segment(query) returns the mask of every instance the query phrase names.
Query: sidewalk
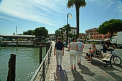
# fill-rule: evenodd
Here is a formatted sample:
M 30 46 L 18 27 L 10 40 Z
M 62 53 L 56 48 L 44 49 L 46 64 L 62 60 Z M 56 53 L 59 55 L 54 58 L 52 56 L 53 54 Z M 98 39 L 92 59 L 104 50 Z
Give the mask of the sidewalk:
M 54 55 L 54 47 L 55 43 L 53 41 L 52 44 L 52 54 L 51 55 L 49 67 L 47 72 L 45 81 L 55 81 L 55 78 L 54 78 L 56 71 L 56 57 Z
M 104 64 L 103 63 L 99 61 L 94 59 L 92 63 L 89 63 L 84 57 L 85 54 L 82 54 L 84 55 L 80 58 L 82 58 L 81 65 L 77 65 L 76 70 L 77 71 L 71 71 L 70 62 L 70 57 L 69 50 L 68 52 L 66 47 L 65 49 L 65 53 L 63 57 L 62 68 L 64 69 L 61 71 L 56 71 L 56 61 L 54 56 L 52 56 L 52 60 L 54 61 L 50 61 L 53 63 L 50 64 L 52 68 L 50 71 L 50 76 L 51 74 L 50 78 L 53 77 L 53 79 L 47 80 L 48 81 L 53 81 L 51 80 L 55 79 L 55 81 L 122 81 L 122 66 L 104 67 Z M 87 49 L 84 49 L 84 51 L 87 51 Z M 53 76 L 54 74 L 54 77 Z

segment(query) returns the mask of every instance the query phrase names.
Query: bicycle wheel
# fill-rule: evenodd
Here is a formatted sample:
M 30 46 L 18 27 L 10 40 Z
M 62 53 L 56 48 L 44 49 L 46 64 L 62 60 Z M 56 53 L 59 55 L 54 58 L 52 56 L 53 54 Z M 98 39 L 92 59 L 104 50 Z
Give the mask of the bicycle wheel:
M 114 59 L 114 64 L 119 65 L 121 65 L 121 58 L 119 56 L 115 56 Z
M 111 56 L 110 61 L 111 64 L 115 64 L 114 60 L 114 56 Z

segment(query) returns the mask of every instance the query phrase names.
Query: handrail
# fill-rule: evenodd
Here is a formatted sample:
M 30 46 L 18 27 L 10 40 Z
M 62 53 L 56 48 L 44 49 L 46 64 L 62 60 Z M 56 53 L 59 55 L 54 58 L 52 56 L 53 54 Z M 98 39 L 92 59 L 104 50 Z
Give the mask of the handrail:
M 45 81 L 45 77 L 44 74 L 45 76 L 45 70 L 44 68 L 45 68 L 45 62 L 49 62 L 50 62 L 50 58 L 52 50 L 52 46 L 51 45 L 49 49 L 46 54 L 46 55 L 39 66 L 36 70 L 30 81 L 35 81 L 36 78 L 41 69 L 44 70 L 42 73 L 42 74 L 44 77 L 40 78 L 43 79 L 38 81 Z M 46 71 L 48 69 L 47 67 Z M 47 61 L 46 60 L 47 58 Z M 49 66 L 49 63 L 48 64 Z

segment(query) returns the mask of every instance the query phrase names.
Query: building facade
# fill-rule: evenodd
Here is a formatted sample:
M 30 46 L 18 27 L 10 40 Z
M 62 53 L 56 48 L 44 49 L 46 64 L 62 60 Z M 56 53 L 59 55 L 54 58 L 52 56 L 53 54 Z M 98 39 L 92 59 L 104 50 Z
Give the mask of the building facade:
M 86 30 L 86 34 L 88 39 L 103 40 L 107 38 L 110 38 L 110 33 L 104 34 L 99 34 L 101 33 L 97 32 L 97 28 L 91 28 L 93 29 Z
M 69 35 L 70 34 L 76 35 L 77 33 L 77 31 L 76 27 L 70 27 Z
M 56 37 L 55 34 L 49 34 L 49 39 L 51 40 L 55 40 Z
M 76 33 L 77 35 L 77 31 L 76 27 L 70 27 L 68 33 L 68 37 L 69 39 L 75 37 Z M 66 40 L 67 36 L 66 31 L 67 31 L 66 28 L 60 28 L 57 30 L 61 32 L 58 33 L 60 33 L 59 37 L 60 36 L 64 39 L 62 40 Z

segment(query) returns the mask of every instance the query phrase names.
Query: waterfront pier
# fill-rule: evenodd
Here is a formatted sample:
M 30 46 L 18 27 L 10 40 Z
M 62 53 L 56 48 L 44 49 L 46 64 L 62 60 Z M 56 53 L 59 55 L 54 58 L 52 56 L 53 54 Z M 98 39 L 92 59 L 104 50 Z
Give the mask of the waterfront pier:
M 70 65 L 70 54 L 67 48 L 65 48 L 64 57 L 63 55 L 62 70 L 60 71 L 56 70 L 56 59 L 53 53 L 54 48 L 54 44 L 56 43 L 52 42 L 51 49 L 48 50 L 47 54 L 40 65 L 39 68 L 38 68 L 30 81 L 121 81 L 122 79 L 122 66 L 117 66 L 113 65 L 113 67 L 104 67 L 104 63 L 96 59 L 93 60 L 92 63 L 89 63 L 85 58 L 85 53 L 88 49 L 89 46 L 87 45 L 85 45 L 84 52 L 81 58 L 82 58 L 81 63 L 81 64 L 76 66 L 76 70 L 72 71 Z M 47 59 L 49 59 L 50 57 L 50 60 L 48 60 L 49 65 L 44 67 L 43 65 L 45 65 Z M 43 74 L 44 71 L 44 76 Z

